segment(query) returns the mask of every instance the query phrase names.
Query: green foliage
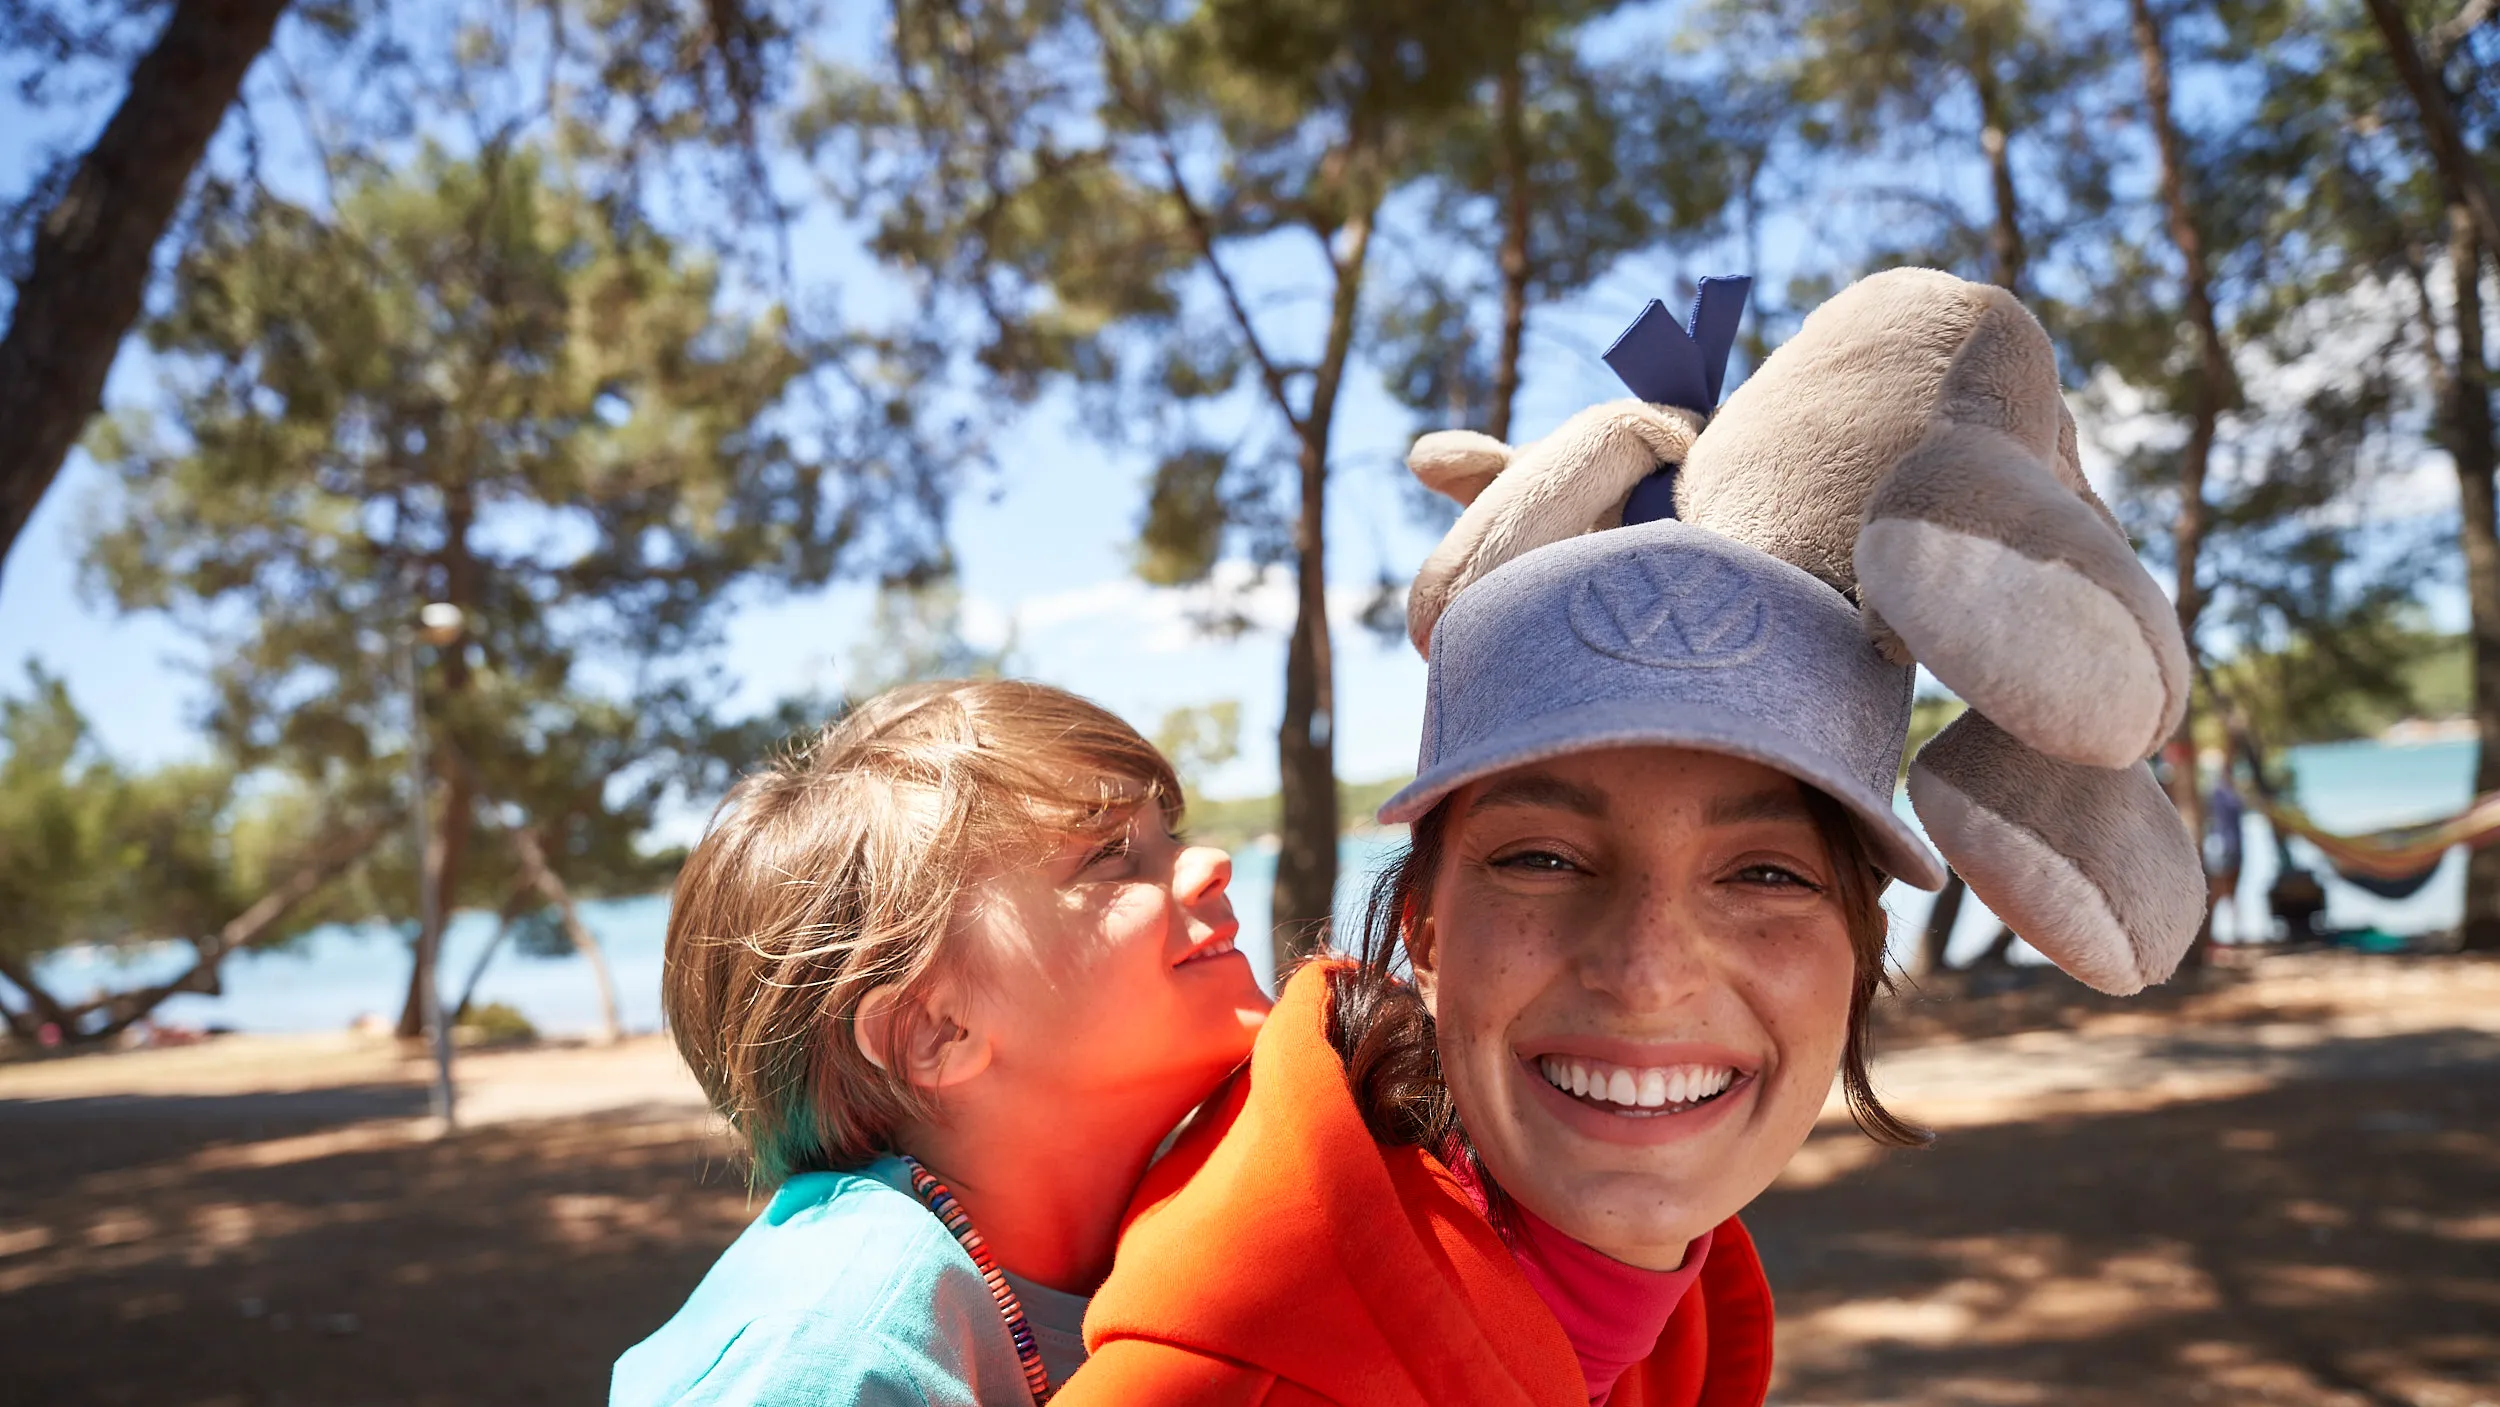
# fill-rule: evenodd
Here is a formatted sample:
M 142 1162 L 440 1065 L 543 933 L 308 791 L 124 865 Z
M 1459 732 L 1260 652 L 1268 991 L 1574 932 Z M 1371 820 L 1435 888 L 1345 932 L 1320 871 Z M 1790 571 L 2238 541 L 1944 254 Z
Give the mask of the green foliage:
M 518 1008 L 503 1002 L 492 1002 L 474 1007 L 462 1014 L 456 1029 L 463 1038 L 480 1043 L 495 1044 L 535 1041 L 539 1034 L 533 1023 Z
M 1293 461 L 1270 441 L 1230 456 L 1209 448 L 1193 417 L 1255 381 L 1288 444 L 1305 432 L 1322 434 L 1341 370 L 1325 345 L 1297 354 L 1279 329 L 1293 320 L 1226 282 L 1251 245 L 1283 235 L 1306 240 L 1290 257 L 1335 263 L 1348 228 L 1369 222 L 1394 187 L 1416 178 L 1441 121 L 1465 106 L 1499 48 L 1498 25 L 1455 24 L 1434 4 L 1210 3 L 1187 7 L 1002 1 L 944 6 L 897 4 L 889 74 L 826 66 L 799 129 L 850 201 L 877 214 L 876 252 L 965 300 L 984 330 L 975 356 L 1006 395 L 1024 400 L 1063 380 L 1106 398 L 1106 436 L 1146 438 L 1163 462 L 1141 536 L 1140 567 L 1154 581 L 1197 579 L 1225 530 L 1272 510 L 1260 480 Z M 1341 331 L 1326 287 L 1294 300 L 1318 314 L 1324 341 Z M 1332 269 L 1337 286 L 1360 287 L 1363 268 Z
M 1187 446 L 1165 457 L 1157 466 L 1150 485 L 1145 516 L 1138 535 L 1135 570 L 1140 578 L 1155 585 L 1182 585 L 1206 580 L 1221 551 L 1224 531 L 1234 514 L 1224 492 L 1224 477 L 1231 464 L 1225 451 L 1203 446 Z
M 1500 367 L 1502 285 L 1515 278 L 1524 307 L 1548 306 L 1583 291 L 1626 255 L 1671 241 L 1693 242 L 1730 226 L 1745 182 L 1747 157 L 1738 124 L 1727 119 L 1723 84 L 1643 51 L 1628 59 L 1598 59 L 1587 39 L 1590 25 L 1614 14 L 1619 4 L 1529 6 L 1491 26 L 1514 25 L 1517 38 L 1489 55 L 1490 69 L 1512 68 L 1519 91 L 1516 130 L 1505 125 L 1499 74 L 1478 80 L 1467 99 L 1433 124 L 1413 157 L 1414 177 L 1431 196 L 1421 249 L 1380 300 L 1372 347 L 1390 393 L 1434 428 L 1484 428 L 1497 422 L 1495 400 L 1523 369 Z M 1526 207 L 1515 273 L 1502 264 L 1512 200 Z
M 89 549 L 93 574 L 126 609 L 165 609 L 213 641 L 211 731 L 245 768 L 277 768 L 336 796 L 379 803 L 404 776 L 405 702 L 395 657 L 419 600 L 452 601 L 467 614 L 467 637 L 426 660 L 424 709 L 450 806 L 482 796 L 488 823 L 535 825 L 576 888 L 646 888 L 662 877 L 634 842 L 706 733 L 717 686 L 703 671 L 723 604 L 746 585 L 818 583 L 849 557 L 876 554 L 877 491 L 791 431 L 789 404 L 810 363 L 774 308 L 730 312 L 715 268 L 631 214 L 591 199 L 545 154 L 524 147 L 461 160 L 429 148 L 408 174 L 353 182 L 327 218 L 256 192 L 208 208 L 147 336 L 172 367 L 165 424 L 128 418 L 96 438 L 121 491 Z M 456 896 L 495 904 L 514 878 L 499 850 L 468 867 Z M 384 881 L 372 891 L 377 914 L 404 915 L 412 883 Z
M 1967 706 L 1958 698 L 1940 694 L 1923 694 L 1913 699 L 1908 733 L 1902 760 L 1902 770 L 1905 776 L 1909 764 L 1921 748 L 1964 712 Z
M 1241 707 L 1238 701 L 1228 699 L 1207 704 L 1186 706 L 1166 712 L 1150 740 L 1172 765 L 1183 786 L 1193 813 L 1200 804 L 1200 789 L 1206 774 L 1235 760 L 1240 752 Z
M 1235 851 L 1259 843 L 1273 843 L 1279 815 L 1279 797 L 1273 793 L 1253 797 L 1193 799 L 1187 820 L 1187 830 L 1192 841 Z M 1339 782 L 1338 787 L 1339 807 L 1349 832 L 1368 830 L 1379 807 L 1413 778 L 1401 777 L 1362 782 Z
M 30 667 L 26 692 L 0 699 L 0 959 L 29 961 L 63 947 L 86 944 L 125 948 L 167 939 L 205 941 L 262 893 L 275 875 L 320 839 L 323 821 L 298 792 L 242 789 L 232 768 L 212 762 L 185 762 L 136 773 L 101 752 L 60 680 Z M 261 942 L 298 932 L 318 915 L 305 909 Z
M 2212 678 L 2257 742 L 2269 749 L 2373 737 L 2401 720 L 2455 718 L 2471 710 L 2470 643 L 2466 637 L 2437 635 L 2407 628 L 2398 620 L 2375 630 L 2349 629 L 2298 641 L 2283 649 L 2242 652 L 2214 669 Z M 2228 740 L 2217 716 L 2202 731 L 2202 742 L 2219 747 Z

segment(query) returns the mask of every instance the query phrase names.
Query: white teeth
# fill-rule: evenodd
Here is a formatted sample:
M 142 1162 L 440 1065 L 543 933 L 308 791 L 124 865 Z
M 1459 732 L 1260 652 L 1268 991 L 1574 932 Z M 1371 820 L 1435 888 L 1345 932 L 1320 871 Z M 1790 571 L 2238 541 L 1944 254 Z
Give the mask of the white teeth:
M 1582 1098 L 1629 1108 L 1656 1109 L 1695 1105 L 1725 1092 L 1733 1083 L 1737 1072 L 1729 1067 L 1695 1066 L 1634 1068 L 1588 1063 L 1559 1056 L 1546 1056 L 1538 1061 L 1540 1073 L 1553 1086 Z

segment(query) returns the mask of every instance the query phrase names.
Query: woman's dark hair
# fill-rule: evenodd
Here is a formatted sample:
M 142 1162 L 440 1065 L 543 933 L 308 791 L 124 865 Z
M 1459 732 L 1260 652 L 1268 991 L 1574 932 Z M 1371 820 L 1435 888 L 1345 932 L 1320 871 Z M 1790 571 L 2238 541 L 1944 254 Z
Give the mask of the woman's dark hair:
M 1433 1016 L 1405 972 L 1406 940 L 1428 916 L 1428 899 L 1443 863 L 1450 802 L 1446 799 L 1413 824 L 1407 849 L 1372 886 L 1358 961 L 1331 973 L 1330 1041 L 1344 1062 L 1355 1103 L 1376 1140 L 1476 1158 L 1441 1073 Z M 1841 1071 L 1844 1095 L 1859 1129 L 1876 1142 L 1894 1146 L 1923 1146 L 1933 1134 L 1887 1111 L 1872 1089 L 1867 1066 L 1871 1013 L 1875 996 L 1891 987 L 1885 961 L 1890 924 L 1880 902 L 1885 880 L 1843 807 L 1818 790 L 1803 788 L 1805 799 L 1833 860 L 1835 893 L 1848 930 L 1854 962 L 1854 978 Z M 1478 1163 L 1471 1169 L 1488 1190 L 1497 1191 L 1487 1171 Z

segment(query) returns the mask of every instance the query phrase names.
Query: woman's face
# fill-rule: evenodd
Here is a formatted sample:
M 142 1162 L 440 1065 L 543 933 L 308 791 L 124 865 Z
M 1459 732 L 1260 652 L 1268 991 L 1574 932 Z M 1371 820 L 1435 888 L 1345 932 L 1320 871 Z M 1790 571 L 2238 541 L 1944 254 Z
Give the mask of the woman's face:
M 1679 1266 L 1687 1243 L 1740 1209 L 1768 1186 L 1815 1125 L 1843 1053 L 1853 978 L 1851 946 L 1828 850 L 1798 783 L 1770 769 L 1717 754 L 1651 747 L 1585 753 L 1511 770 L 1454 793 L 1427 921 L 1409 942 L 1418 982 L 1435 1015 L 1444 1074 L 1467 1131 L 1492 1177 L 1532 1214 L 1617 1259 L 1659 1270 Z

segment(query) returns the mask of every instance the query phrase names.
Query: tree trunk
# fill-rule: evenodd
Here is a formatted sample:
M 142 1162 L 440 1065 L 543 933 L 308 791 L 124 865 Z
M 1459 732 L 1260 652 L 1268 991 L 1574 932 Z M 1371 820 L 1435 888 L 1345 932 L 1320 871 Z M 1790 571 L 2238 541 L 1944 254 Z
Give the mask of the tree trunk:
M 221 963 L 236 953 L 255 947 L 279 932 L 281 920 L 322 887 L 365 858 L 387 827 L 373 822 L 348 831 L 296 866 L 285 878 L 207 937 L 197 940 L 192 966 L 170 981 L 65 1005 L 39 985 L 27 963 L 0 956 L 0 975 L 24 991 L 30 1008 L 23 1014 L 0 1008 L 19 1035 L 32 1039 L 37 1024 L 56 1024 L 65 1044 L 92 1044 L 110 1039 L 144 1018 L 171 996 L 186 993 L 219 995 Z M 104 1019 L 90 1030 L 87 1019 L 100 1013 Z
M 66 1010 L 55 996 L 34 976 L 30 962 L 0 952 L 0 976 L 18 988 L 28 1004 L 24 1013 L 0 1004 L 0 1012 L 5 1014 L 13 1033 L 22 1039 L 33 1041 L 43 1025 L 53 1025 L 64 1041 L 69 1038 L 73 1024 Z
M 442 783 L 441 809 L 436 819 L 433 839 L 425 854 L 423 882 L 431 888 L 438 921 L 430 940 L 423 934 L 413 956 L 411 975 L 396 1033 L 406 1040 L 424 1036 L 423 992 L 436 980 L 436 969 L 443 938 L 452 920 L 458 881 L 474 825 L 474 792 L 463 767 L 439 767 L 436 772 Z
M 2461 202 L 2451 202 L 2449 253 L 2458 359 L 2450 380 L 2449 447 L 2459 480 L 2462 548 L 2465 560 L 2472 645 L 2473 703 L 2479 741 L 2474 790 L 2478 796 L 2500 790 L 2500 521 L 2495 521 L 2495 467 L 2500 467 L 2500 452 L 2495 446 L 2479 284 L 2484 249 L 2473 213 Z M 2462 928 L 2462 945 L 2471 950 L 2500 952 L 2500 847 L 2483 846 L 2470 850 Z
M 80 1038 L 98 1042 L 109 1040 L 147 1016 L 164 1001 L 180 993 L 221 994 L 221 963 L 236 953 L 254 947 L 283 931 L 279 923 L 293 910 L 370 853 L 388 827 L 372 822 L 348 833 L 303 863 L 198 946 L 193 966 L 173 981 L 113 995 L 85 1004 L 73 1011 L 73 1024 L 82 1024 L 90 1012 L 102 1012 L 103 1023 Z
M 96 407 L 119 346 L 140 311 L 155 248 L 178 208 L 189 179 L 258 56 L 266 50 L 287 0 L 177 0 L 162 35 L 135 67 L 122 102 L 35 233 L 27 276 L 21 281 L 0 356 L 0 496 L 0 562 L 4 559 Z
M 1296 533 L 1297 616 L 1288 650 L 1284 709 L 1279 731 L 1280 793 L 1280 847 L 1272 896 L 1274 972 L 1280 982 L 1300 959 L 1327 943 L 1337 877 L 1340 812 L 1333 762 L 1333 663 L 1326 602 L 1325 519 L 1328 450 L 1334 406 L 1350 355 L 1377 201 L 1369 192 L 1331 244 L 1336 281 L 1327 345 L 1316 375 L 1308 414 L 1303 418 L 1299 459 L 1301 497 Z M 1368 166 L 1367 153 L 1358 153 L 1358 166 Z M 1368 170 L 1356 178 L 1370 183 Z
M 569 941 L 590 966 L 601 1007 L 601 1042 L 612 1044 L 621 1038 L 622 1032 L 614 983 L 602 946 L 581 918 L 567 886 L 549 863 L 543 846 L 533 828 L 523 827 L 513 831 L 516 852 L 533 886 L 556 908 Z
M 1946 970 L 1948 949 L 1967 891 L 1967 885 L 1958 873 L 1948 872 L 1946 883 L 1938 892 L 1922 933 L 1915 969 L 1920 975 Z
M 2020 206 L 2011 164 L 2010 119 L 2000 78 L 1995 70 L 1993 51 L 1983 44 L 1974 56 L 1972 74 L 1982 117 L 1981 143 L 1990 171 L 1993 211 L 1990 245 L 1994 282 L 2021 297 L 2027 257 L 2020 219 Z
M 2382 35 L 2400 79 L 2417 108 L 2436 165 L 2455 202 L 2465 207 L 2486 251 L 2500 251 L 2500 205 L 2477 159 L 2467 146 L 2443 77 L 2425 61 L 2398 0 L 2368 0 L 2368 7 Z
M 1533 205 L 1524 120 L 1524 59 L 1516 46 L 1497 80 L 1497 139 L 1503 189 L 1503 225 L 1497 262 L 1502 283 L 1501 324 L 1486 433 L 1499 440 L 1510 440 L 1513 409 L 1520 381 L 1530 276 L 1529 237 Z
M 447 733 L 435 742 L 435 773 L 443 780 L 443 803 L 425 859 L 424 883 L 431 887 L 437 931 L 421 936 L 397 1032 L 411 1040 L 424 1033 L 424 993 L 434 980 L 442 941 L 455 915 L 459 881 L 474 823 L 476 788 L 473 772 L 453 737 Z M 440 599 L 472 612 L 479 596 L 479 566 L 466 540 L 475 523 L 475 502 L 463 467 L 475 461 L 464 451 L 454 451 L 441 481 L 444 503 L 443 583 L 439 595 L 428 595 L 422 583 L 401 630 L 416 630 L 415 610 L 425 602 Z M 443 694 L 448 705 L 464 696 L 470 679 L 464 639 L 456 639 L 437 652 Z M 412 702 L 412 723 L 423 727 L 422 684 Z
M 2193 653 L 2205 594 L 2199 581 L 2199 560 L 2209 518 L 2206 483 L 2220 415 L 2231 397 L 2233 375 L 2212 299 L 2211 280 L 2194 211 L 2193 179 L 2173 112 L 2166 40 L 2148 0 L 2130 0 L 2132 28 L 2142 70 L 2148 113 L 2161 163 L 2159 187 L 2170 235 L 2181 257 L 2183 309 L 2198 341 L 2199 369 L 2189 436 L 2181 454 L 2178 503 L 2173 532 L 2176 610 L 2182 633 Z M 2173 770 L 2172 797 L 2191 835 L 2202 841 L 2204 825 L 2192 711 L 2182 719 L 2176 740 L 2182 745 L 2183 765 Z M 2202 965 L 2210 951 L 2210 904 L 2188 958 L 2189 965 Z
M 448 1009 L 447 1022 L 456 1027 L 469 1012 L 478 986 L 494 957 L 508 939 L 512 929 L 533 895 L 539 891 L 526 878 L 508 897 L 498 914 L 497 929 L 473 964 L 457 1001 Z
M 2010 966 L 2011 950 L 2019 936 L 2008 926 L 2000 923 L 1998 932 L 1987 947 L 1968 965 L 1972 968 Z

